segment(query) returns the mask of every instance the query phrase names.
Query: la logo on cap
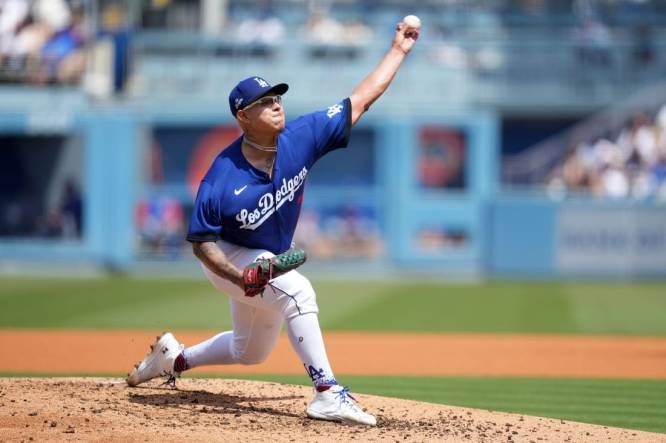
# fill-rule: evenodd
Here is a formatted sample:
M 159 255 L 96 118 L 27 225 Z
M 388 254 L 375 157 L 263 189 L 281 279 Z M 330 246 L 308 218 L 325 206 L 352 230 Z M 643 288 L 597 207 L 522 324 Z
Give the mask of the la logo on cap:
M 269 84 L 264 80 L 258 77 L 254 77 L 254 80 L 258 83 L 260 87 L 265 88 L 269 86 Z

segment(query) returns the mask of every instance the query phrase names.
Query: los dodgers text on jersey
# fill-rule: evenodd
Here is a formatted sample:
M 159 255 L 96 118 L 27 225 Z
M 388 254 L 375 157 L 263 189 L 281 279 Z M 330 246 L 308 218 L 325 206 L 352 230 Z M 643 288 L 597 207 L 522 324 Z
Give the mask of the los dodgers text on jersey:
M 241 229 L 255 230 L 287 201 L 293 201 L 296 192 L 303 184 L 308 171 L 306 167 L 303 167 L 299 174 L 288 180 L 283 177 L 281 187 L 277 189 L 274 197 L 273 193 L 265 193 L 259 199 L 257 208 L 251 211 L 244 208 L 236 215 L 236 220 L 242 224 L 238 227 Z

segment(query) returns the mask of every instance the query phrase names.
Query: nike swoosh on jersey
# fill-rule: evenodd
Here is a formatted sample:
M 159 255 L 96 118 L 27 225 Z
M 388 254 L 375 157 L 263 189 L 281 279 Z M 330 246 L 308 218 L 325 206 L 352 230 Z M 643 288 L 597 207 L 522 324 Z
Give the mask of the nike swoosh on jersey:
M 246 185 L 239 189 L 234 189 L 234 194 L 237 196 L 241 194 L 247 187 L 247 185 Z

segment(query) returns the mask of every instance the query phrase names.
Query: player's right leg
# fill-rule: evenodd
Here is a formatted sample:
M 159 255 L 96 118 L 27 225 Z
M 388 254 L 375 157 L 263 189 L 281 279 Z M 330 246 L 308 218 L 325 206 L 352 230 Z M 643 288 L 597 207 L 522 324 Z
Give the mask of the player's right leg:
M 206 365 L 218 365 L 237 364 L 250 365 L 262 363 L 268 356 L 276 344 L 283 321 L 281 313 L 254 307 L 241 303 L 234 299 L 229 298 L 233 325 L 233 330 L 220 333 L 203 342 L 187 348 L 182 351 L 183 370 Z

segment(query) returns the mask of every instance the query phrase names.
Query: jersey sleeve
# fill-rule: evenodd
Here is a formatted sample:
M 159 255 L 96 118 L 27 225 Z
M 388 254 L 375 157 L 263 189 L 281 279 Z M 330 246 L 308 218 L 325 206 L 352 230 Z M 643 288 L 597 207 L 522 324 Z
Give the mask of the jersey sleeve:
M 217 241 L 220 237 L 221 227 L 220 199 L 215 197 L 214 189 L 208 182 L 202 181 L 198 191 L 194 206 L 186 239 L 191 242 Z
M 309 115 L 314 141 L 314 156 L 316 160 L 329 152 L 336 149 L 346 147 L 349 141 L 351 130 L 351 102 L 348 97 L 342 101 L 323 110 L 315 112 Z

